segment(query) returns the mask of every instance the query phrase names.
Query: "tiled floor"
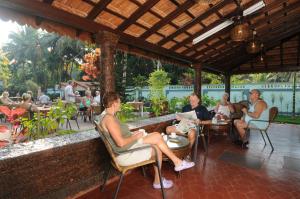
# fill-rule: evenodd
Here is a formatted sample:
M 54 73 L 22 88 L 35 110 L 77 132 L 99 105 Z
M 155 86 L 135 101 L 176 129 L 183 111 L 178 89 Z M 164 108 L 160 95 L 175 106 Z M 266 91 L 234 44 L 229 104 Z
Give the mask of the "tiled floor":
M 180 198 L 193 199 L 199 198 L 220 199 L 224 198 L 249 199 L 265 199 L 269 198 L 280 199 L 288 198 L 293 199 L 300 198 L 300 169 L 300 165 L 296 165 L 300 162 L 300 126 L 290 125 L 275 124 L 270 127 L 270 137 L 273 142 L 275 149 L 272 154 L 269 144 L 265 148 L 260 134 L 253 132 L 251 135 L 249 149 L 243 151 L 240 147 L 233 145 L 226 137 L 214 137 L 211 142 L 209 149 L 208 156 L 205 156 L 201 144 L 199 147 L 199 153 L 196 166 L 189 170 L 183 171 L 181 178 L 177 178 L 170 164 L 164 162 L 163 169 L 163 175 L 169 179 L 173 179 L 175 186 L 165 192 L 168 199 L 174 199 Z M 125 177 L 120 190 L 118 198 L 129 199 L 148 199 L 161 198 L 161 192 L 152 188 L 151 168 L 149 168 L 149 177 L 145 178 L 142 176 L 140 170 L 137 170 Z M 252 169 L 218 159 L 226 151 L 246 157 L 259 159 L 262 163 L 261 169 Z M 103 193 L 99 191 L 99 187 L 80 196 L 79 199 L 107 198 L 111 198 L 116 186 L 117 182 L 115 181 L 108 185 Z M 286 161 L 292 160 L 293 167 L 288 167 Z

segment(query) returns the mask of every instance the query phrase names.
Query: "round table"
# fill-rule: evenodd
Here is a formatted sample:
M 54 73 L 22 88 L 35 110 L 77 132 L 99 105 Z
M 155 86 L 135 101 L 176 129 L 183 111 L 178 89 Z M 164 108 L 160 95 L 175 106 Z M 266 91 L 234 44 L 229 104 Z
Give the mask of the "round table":
M 229 135 L 231 126 L 231 123 L 232 122 L 224 120 L 226 121 L 219 121 L 215 123 L 211 123 L 207 125 L 209 125 L 209 127 L 207 131 L 208 142 L 209 144 L 212 134 L 227 135 Z
M 182 159 L 186 157 L 190 152 L 189 141 L 185 136 L 178 135 L 174 138 L 171 138 L 170 135 L 167 135 L 168 138 L 167 141 L 165 141 L 168 146 L 171 150 L 178 158 Z M 163 158 L 164 160 L 168 160 L 168 159 L 164 154 Z

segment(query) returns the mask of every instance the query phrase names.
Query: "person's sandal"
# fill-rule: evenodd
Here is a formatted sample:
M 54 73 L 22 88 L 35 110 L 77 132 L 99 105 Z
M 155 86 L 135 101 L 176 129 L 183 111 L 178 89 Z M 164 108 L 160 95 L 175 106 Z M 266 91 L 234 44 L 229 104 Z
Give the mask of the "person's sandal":
M 164 178 L 162 178 L 163 188 L 166 188 L 167 189 L 172 187 L 173 185 L 173 181 L 172 180 L 168 180 Z M 156 189 L 161 189 L 161 184 L 160 183 L 156 184 L 153 183 L 153 188 Z
M 174 170 L 178 172 L 179 171 L 180 171 L 191 168 L 191 167 L 195 166 L 195 163 L 193 162 L 188 162 L 184 160 L 182 160 L 182 163 L 180 164 L 181 165 L 175 166 Z

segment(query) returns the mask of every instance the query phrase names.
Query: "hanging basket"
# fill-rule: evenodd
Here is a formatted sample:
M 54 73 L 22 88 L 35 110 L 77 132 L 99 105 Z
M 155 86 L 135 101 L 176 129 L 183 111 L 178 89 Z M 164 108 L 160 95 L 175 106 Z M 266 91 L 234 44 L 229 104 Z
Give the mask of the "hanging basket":
M 240 42 L 241 41 L 246 41 L 248 38 L 250 34 L 250 30 L 248 25 L 244 23 L 245 24 L 239 24 L 234 27 L 231 31 L 231 39 L 234 41 Z

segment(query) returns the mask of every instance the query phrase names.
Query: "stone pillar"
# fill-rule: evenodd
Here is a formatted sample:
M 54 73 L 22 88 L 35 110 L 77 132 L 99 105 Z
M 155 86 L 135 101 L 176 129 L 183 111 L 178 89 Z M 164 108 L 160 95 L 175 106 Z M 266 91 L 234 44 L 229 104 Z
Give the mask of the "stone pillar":
M 194 91 L 199 97 L 201 101 L 201 64 L 195 64 L 193 65 L 195 72 L 194 88 Z
M 95 36 L 95 42 L 100 46 L 101 52 L 100 63 L 99 61 L 101 73 L 100 74 L 100 79 L 101 97 L 103 97 L 104 93 L 112 91 L 115 91 L 115 75 L 114 56 L 115 52 L 117 44 L 118 44 L 119 36 L 113 33 L 106 31 L 99 31 Z
M 229 74 L 225 74 L 225 80 L 224 78 L 225 84 L 225 93 L 226 91 L 229 95 L 229 99 L 230 101 L 230 96 L 231 86 L 230 81 L 231 75 Z

